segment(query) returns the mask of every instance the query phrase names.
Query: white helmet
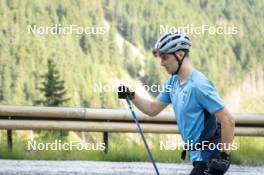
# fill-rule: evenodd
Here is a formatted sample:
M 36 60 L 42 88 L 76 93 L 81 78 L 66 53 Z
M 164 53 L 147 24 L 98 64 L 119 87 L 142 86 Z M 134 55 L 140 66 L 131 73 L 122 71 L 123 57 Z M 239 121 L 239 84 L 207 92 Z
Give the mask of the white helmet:
M 160 55 L 161 54 L 170 54 L 174 53 L 179 50 L 189 50 L 190 47 L 192 43 L 188 36 L 185 35 L 187 34 L 181 33 L 173 33 L 171 32 L 164 35 L 158 39 L 153 50 L 153 54 L 156 56 Z

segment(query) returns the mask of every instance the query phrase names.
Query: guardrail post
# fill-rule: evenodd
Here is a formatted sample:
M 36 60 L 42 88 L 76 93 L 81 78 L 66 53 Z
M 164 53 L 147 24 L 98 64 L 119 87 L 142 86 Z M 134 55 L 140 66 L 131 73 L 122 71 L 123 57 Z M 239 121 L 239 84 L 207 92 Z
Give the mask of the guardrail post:
M 104 153 L 107 154 L 108 152 L 108 132 L 103 132 L 103 140 L 105 144 L 105 146 Z
M 12 151 L 13 146 L 12 137 L 12 130 L 11 129 L 7 129 L 7 143 L 9 151 Z M 11 116 L 9 116 L 8 119 L 11 120 Z
M 11 152 L 12 150 L 13 145 L 12 138 L 12 130 L 8 129 L 7 132 L 7 142 L 8 148 Z

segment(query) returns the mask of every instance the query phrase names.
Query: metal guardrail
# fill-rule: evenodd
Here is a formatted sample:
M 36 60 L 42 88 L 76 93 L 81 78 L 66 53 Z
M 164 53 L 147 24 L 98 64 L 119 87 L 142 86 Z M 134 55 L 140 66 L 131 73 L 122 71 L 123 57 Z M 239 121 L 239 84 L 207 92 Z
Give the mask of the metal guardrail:
M 80 108 L 50 107 L 15 106 L 4 105 L 0 105 L 0 129 L 8 129 L 8 141 L 12 146 L 12 134 L 11 130 L 63 130 L 76 131 L 99 132 L 103 132 L 106 137 L 109 132 L 137 132 L 137 128 L 130 114 L 129 110 L 119 109 L 102 109 Z M 179 133 L 175 117 L 173 112 L 161 112 L 157 117 L 150 117 L 138 111 L 136 111 L 139 120 L 145 133 L 163 133 L 172 134 Z M 264 136 L 264 115 L 254 114 L 232 114 L 235 118 L 236 122 L 235 135 L 242 136 Z M 105 142 L 108 142 L 107 138 L 104 138 Z
M 47 107 L 25 106 L 20 106 L 0 105 L 0 119 L 3 117 L 17 117 L 21 118 L 25 117 L 37 119 L 38 118 L 44 118 L 55 119 L 53 118 L 62 119 L 71 119 L 78 120 L 76 119 L 93 120 L 112 120 L 133 121 L 133 119 L 131 118 L 129 110 L 119 109 L 107 109 L 85 108 L 76 108 L 54 107 Z M 233 114 L 236 120 L 236 125 L 253 125 L 264 126 L 264 114 Z M 137 112 L 137 116 L 140 121 L 157 122 L 171 122 L 176 123 L 175 118 L 173 112 L 162 112 L 155 117 L 150 117 L 138 111 Z

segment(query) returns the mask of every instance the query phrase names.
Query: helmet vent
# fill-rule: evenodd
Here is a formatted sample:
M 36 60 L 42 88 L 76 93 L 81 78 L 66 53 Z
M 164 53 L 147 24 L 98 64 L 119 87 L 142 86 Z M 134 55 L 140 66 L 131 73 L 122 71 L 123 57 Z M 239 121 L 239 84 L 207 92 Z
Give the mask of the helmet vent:
M 168 36 L 172 34 L 170 33 L 167 34 L 160 39 L 160 43 L 161 42 Z
M 180 36 L 176 36 L 172 38 L 170 39 L 173 40 L 180 38 Z
M 190 41 L 189 37 L 185 36 L 186 39 Z
M 161 49 L 168 43 L 168 41 L 164 43 L 160 46 L 160 50 Z
M 170 49 L 177 47 L 178 43 L 176 44 L 171 46 Z

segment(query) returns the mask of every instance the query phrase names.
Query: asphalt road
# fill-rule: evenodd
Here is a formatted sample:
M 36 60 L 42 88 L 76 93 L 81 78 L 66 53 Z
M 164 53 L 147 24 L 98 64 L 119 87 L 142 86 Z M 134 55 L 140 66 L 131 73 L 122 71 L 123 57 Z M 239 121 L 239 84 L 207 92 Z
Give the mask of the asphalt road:
M 153 168 L 151 163 L 133 162 L 113 162 L 79 161 L 40 161 L 18 160 L 0 160 L 0 175 L 133 175 L 155 175 L 155 172 Z M 190 164 L 172 164 L 158 163 L 158 167 L 161 175 L 184 175 L 188 174 L 192 167 Z M 229 171 L 226 175 L 264 175 L 264 166 L 253 167 L 232 165 Z

